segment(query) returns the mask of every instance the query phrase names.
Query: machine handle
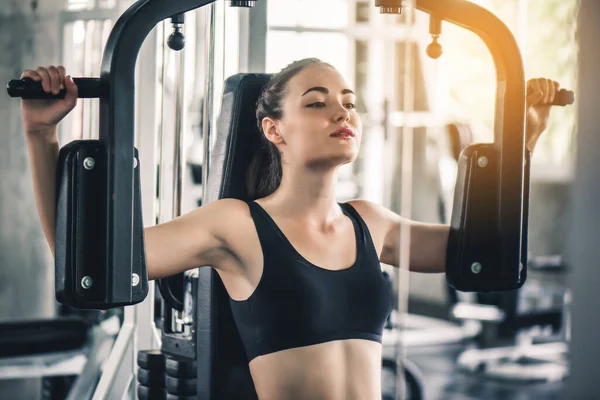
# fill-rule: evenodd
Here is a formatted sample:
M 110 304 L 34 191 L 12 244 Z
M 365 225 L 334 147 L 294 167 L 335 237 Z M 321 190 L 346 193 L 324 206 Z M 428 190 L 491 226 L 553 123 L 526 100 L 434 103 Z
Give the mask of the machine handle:
M 7 83 L 7 92 L 10 97 L 19 97 L 23 99 L 61 99 L 65 97 L 66 93 L 66 89 L 62 89 L 58 94 L 48 93 L 44 91 L 41 81 L 36 81 L 28 77 L 22 79 L 12 80 Z M 103 97 L 99 78 L 73 78 L 74 83 L 78 86 L 78 98 L 98 98 Z
M 575 100 L 575 96 L 574 92 L 569 90 L 564 89 L 560 89 L 556 94 L 552 103 L 552 105 L 557 106 L 565 106 L 573 104 Z M 532 90 L 528 88 L 527 93 L 528 97 L 530 95 L 531 91 Z

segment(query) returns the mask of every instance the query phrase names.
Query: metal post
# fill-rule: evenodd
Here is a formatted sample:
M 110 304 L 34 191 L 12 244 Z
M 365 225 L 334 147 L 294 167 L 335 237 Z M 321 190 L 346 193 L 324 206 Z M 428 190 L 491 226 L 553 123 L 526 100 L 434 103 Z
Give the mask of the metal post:
M 179 217 L 182 213 L 183 191 L 183 173 L 186 165 L 185 148 L 185 128 L 187 125 L 186 121 L 185 100 L 186 87 L 185 64 L 186 50 L 182 50 L 178 54 L 176 83 L 175 88 L 175 128 L 174 159 L 173 178 L 174 185 L 173 190 L 173 218 Z
M 196 318 L 197 330 L 197 353 L 196 360 L 199 373 L 197 379 L 197 397 L 205 399 L 212 399 L 213 387 L 212 383 L 213 379 L 212 361 L 213 357 L 212 350 L 209 346 L 204 347 L 204 343 L 213 343 L 211 334 L 213 318 L 203 318 L 202 313 L 211 312 L 212 307 L 212 284 L 213 270 L 206 268 L 201 268 L 198 272 L 199 277 L 197 294 L 197 304 L 202 304 L 202 308 L 197 306 Z M 215 58 L 214 39 L 216 35 L 216 11 L 214 3 L 206 11 L 205 60 L 205 87 L 204 94 L 202 136 L 204 150 L 203 173 L 202 183 L 203 187 L 202 204 L 206 204 L 208 199 L 208 180 L 210 165 L 211 143 L 211 134 L 213 127 L 213 104 L 214 98 L 213 94 L 214 82 Z
M 396 285 L 398 292 L 397 306 L 399 321 L 399 330 L 406 331 L 405 323 L 408 312 L 410 277 L 409 271 L 410 267 L 410 227 L 405 224 L 401 228 L 400 235 L 398 239 L 398 252 L 399 268 L 395 271 Z M 406 33 L 406 39 L 404 43 L 403 68 L 404 74 L 397 78 L 403 80 L 403 88 L 402 111 L 409 116 L 414 110 L 414 59 L 412 38 L 414 37 L 414 3 L 405 4 L 404 15 L 404 26 Z M 401 174 L 399 199 L 400 209 L 400 215 L 410 219 L 412 215 L 413 155 L 414 128 L 405 123 L 401 129 L 401 147 L 402 151 L 400 163 Z M 406 386 L 404 370 L 404 365 L 406 358 L 406 347 L 402 347 L 402 341 L 396 341 L 396 363 L 398 367 L 398 372 L 396 378 L 396 399 L 401 400 L 406 399 Z M 397 132 L 393 132 L 394 138 Z
M 214 103 L 214 92 L 215 54 L 215 47 L 213 41 L 216 35 L 216 4 L 213 4 L 206 8 L 207 14 L 205 42 L 206 55 L 205 60 L 206 66 L 204 102 L 203 107 L 203 130 L 202 134 L 204 146 L 204 163 L 202 172 L 203 174 L 203 204 L 207 203 L 208 190 L 206 190 L 210 165 L 211 137 L 213 125 Z
M 261 73 L 266 71 L 266 45 L 268 30 L 267 9 L 268 11 L 268 0 L 261 0 L 256 2 L 256 4 L 253 9 L 249 10 L 249 33 L 247 37 L 248 55 L 248 72 Z
M 156 85 L 147 82 L 158 82 L 157 53 L 157 41 L 162 40 L 162 35 L 158 35 L 158 29 L 155 28 L 144 43 L 140 52 L 139 62 L 137 66 L 137 83 L 142 82 L 146 83 L 136 85 L 136 125 L 135 144 L 139 151 L 140 176 L 142 192 L 143 221 L 145 228 L 156 224 L 156 204 L 154 200 L 156 196 L 156 162 L 157 158 L 156 149 L 157 128 L 163 113 L 155 113 L 157 98 Z M 158 349 L 161 345 L 161 339 L 154 322 L 155 284 L 152 280 L 149 284 L 148 296 L 142 303 L 126 308 L 124 324 L 134 324 L 134 336 L 133 345 L 130 350 L 135 358 L 139 350 Z M 131 375 L 135 381 L 136 364 L 129 366 L 132 370 L 123 372 Z M 133 384 L 131 390 L 133 390 L 132 397 L 135 397 L 136 384 Z

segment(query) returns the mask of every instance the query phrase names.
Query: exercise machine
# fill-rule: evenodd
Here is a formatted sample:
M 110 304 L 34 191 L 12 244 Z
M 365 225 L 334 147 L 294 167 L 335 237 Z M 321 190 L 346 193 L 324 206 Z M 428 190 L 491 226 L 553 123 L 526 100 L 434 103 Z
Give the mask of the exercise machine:
M 78 308 L 106 309 L 140 303 L 149 291 L 144 255 L 138 156 L 133 144 L 134 120 L 134 71 L 138 52 L 147 34 L 160 21 L 216 2 L 196 0 L 163 1 L 159 0 L 140 0 L 131 6 L 116 23 L 106 45 L 100 78 L 79 78 L 80 96 L 100 99 L 100 140 L 71 143 L 63 148 L 60 161 L 61 179 L 57 233 L 57 298 Z M 526 278 L 526 236 L 528 170 L 524 142 L 525 82 L 521 57 L 515 40 L 508 28 L 490 12 L 472 3 L 456 0 L 419 0 L 415 8 L 432 15 L 431 32 L 435 40 L 441 33 L 441 22 L 446 21 L 471 30 L 484 40 L 494 59 L 497 76 L 495 143 L 473 145 L 463 151 L 459 163 L 459 174 L 448 254 L 447 276 L 450 283 L 459 290 L 470 291 L 512 290 L 522 286 Z M 163 346 L 173 357 L 196 358 L 196 395 L 202 399 L 253 398 L 253 389 L 247 364 L 229 308 L 227 296 L 218 275 L 207 267 L 186 275 L 186 295 L 191 300 L 188 315 L 193 317 L 189 338 L 180 337 L 173 347 L 163 340 Z M 231 77 L 226 84 L 215 146 L 202 173 L 207 175 L 204 204 L 225 197 L 245 198 L 241 182 L 249 151 L 255 143 L 247 143 L 251 126 L 240 124 L 248 117 L 236 108 L 261 90 L 265 77 L 257 74 Z M 133 342 L 133 326 L 125 324 L 117 339 L 103 375 L 112 377 L 100 381 L 96 393 L 97 398 L 113 398 L 131 390 L 133 370 L 125 374 L 117 373 Z M 12 81 L 7 89 L 12 96 L 34 98 L 46 95 L 34 81 Z M 383 13 L 399 13 L 402 9 L 402 0 L 379 0 L 375 2 Z M 229 0 L 232 6 L 252 7 L 255 1 Z M 556 101 L 566 103 L 573 100 L 566 90 Z M 429 53 L 437 55 L 440 49 L 434 44 Z M 100 243 L 96 250 L 90 249 L 89 243 Z M 209 143 L 210 125 L 204 140 Z M 182 350 L 182 340 L 190 345 Z M 239 89 L 242 81 L 247 92 Z M 87 221 L 95 223 L 93 231 Z

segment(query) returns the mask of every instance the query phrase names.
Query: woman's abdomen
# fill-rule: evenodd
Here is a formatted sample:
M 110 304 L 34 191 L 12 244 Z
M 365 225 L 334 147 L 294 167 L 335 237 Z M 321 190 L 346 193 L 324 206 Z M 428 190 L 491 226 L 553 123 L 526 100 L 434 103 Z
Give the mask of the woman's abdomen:
M 376 342 L 359 339 L 347 340 L 335 341 L 280 351 L 255 358 L 250 364 L 250 368 L 258 395 L 261 400 L 381 400 L 381 345 Z

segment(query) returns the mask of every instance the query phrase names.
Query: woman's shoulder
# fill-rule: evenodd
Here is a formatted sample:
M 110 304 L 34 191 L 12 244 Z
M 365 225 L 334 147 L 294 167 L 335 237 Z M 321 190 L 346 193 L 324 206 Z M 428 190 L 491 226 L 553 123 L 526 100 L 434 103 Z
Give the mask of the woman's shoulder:
M 229 242 L 234 242 L 248 234 L 252 234 L 253 230 L 253 225 L 248 202 L 242 200 L 231 198 L 225 198 L 214 201 L 208 205 L 212 209 L 211 213 L 213 219 L 220 228 L 222 237 Z
M 248 202 L 242 200 L 231 198 L 223 198 L 225 199 L 220 199 L 208 204 L 207 207 L 211 208 L 211 213 L 214 219 L 224 228 L 234 228 L 239 227 L 239 224 L 246 220 L 250 220 L 250 211 Z
M 374 223 L 380 223 L 387 222 L 397 216 L 397 215 L 385 207 L 372 201 L 361 199 L 352 199 L 345 203 L 350 205 L 360 214 L 363 219 L 367 220 L 367 219 Z
M 244 210 L 248 210 L 248 206 L 247 202 L 239 199 L 233 198 L 222 198 L 208 204 L 214 204 L 216 209 L 227 211 L 239 212 Z
M 385 239 L 389 232 L 394 220 L 398 216 L 394 213 L 385 207 L 372 201 L 360 199 L 354 199 L 346 202 L 346 203 L 353 207 L 366 224 L 377 248 L 380 249 Z
M 375 203 L 368 200 L 360 199 L 353 199 L 345 202 L 345 203 L 353 207 L 356 211 L 365 221 L 372 220 L 376 219 L 379 214 L 381 214 L 381 206 Z
M 249 202 L 231 198 L 227 198 L 218 200 L 212 203 L 215 209 L 213 218 L 217 223 L 220 237 L 223 242 L 230 253 L 234 255 L 235 260 L 247 270 L 249 266 L 254 266 L 260 261 L 262 256 L 259 238 L 250 211 Z

